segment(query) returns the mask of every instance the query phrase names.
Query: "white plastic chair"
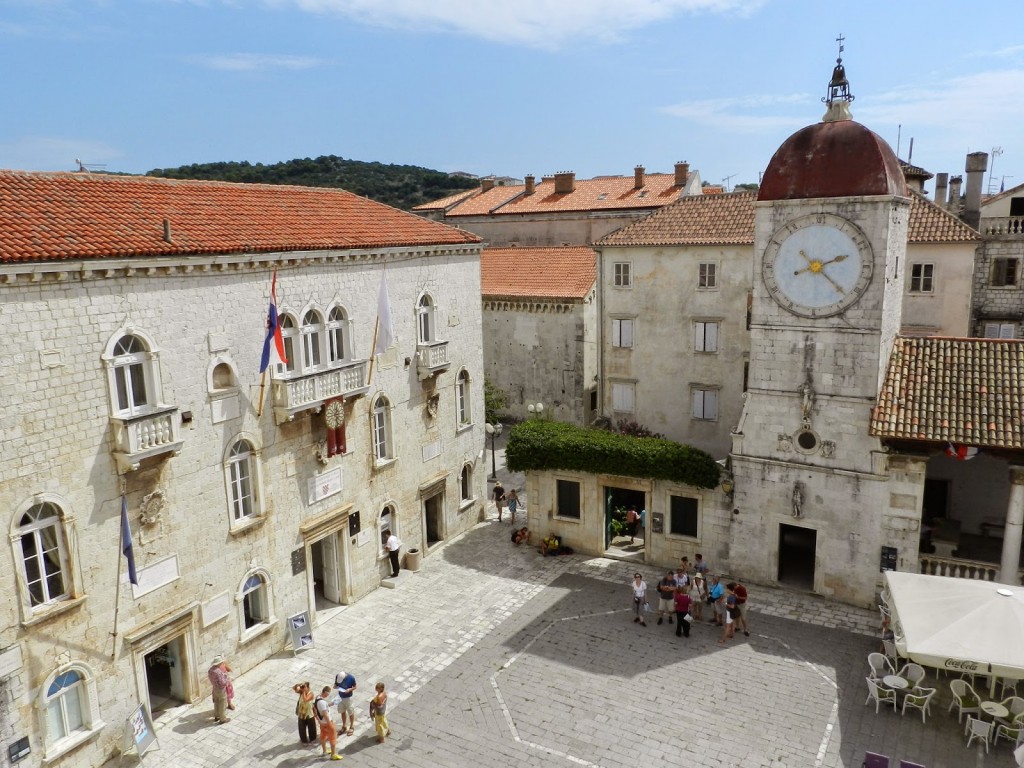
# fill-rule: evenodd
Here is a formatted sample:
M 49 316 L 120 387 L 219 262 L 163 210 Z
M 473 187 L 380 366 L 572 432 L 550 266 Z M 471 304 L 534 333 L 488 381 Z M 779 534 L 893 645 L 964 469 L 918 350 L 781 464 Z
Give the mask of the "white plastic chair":
M 868 662 L 871 669 L 871 678 L 879 682 L 887 675 L 895 674 L 892 664 L 883 653 L 873 652 L 868 655 Z
M 905 715 L 906 709 L 909 707 L 921 710 L 922 716 L 922 723 L 926 722 L 925 714 L 930 714 L 929 706 L 930 702 L 936 691 L 934 688 L 916 688 L 904 696 L 901 715 Z
M 993 729 L 993 724 L 976 718 L 968 717 L 967 730 L 969 735 L 966 747 L 970 747 L 975 738 L 979 738 L 984 741 L 986 753 L 988 753 L 990 740 Z
M 978 695 L 966 681 L 957 679 L 950 682 L 950 688 L 954 698 L 947 711 L 951 711 L 954 707 L 958 707 L 958 723 L 962 722 L 962 718 L 963 714 L 975 714 L 980 713 L 980 699 Z
M 881 687 L 876 681 L 867 676 L 866 680 L 869 690 L 869 695 L 865 702 L 865 706 L 873 699 L 876 705 L 876 715 L 879 711 L 879 706 L 883 703 L 892 704 L 895 713 L 896 707 L 896 696 L 894 691 L 890 689 Z
M 1013 743 L 1014 747 L 1020 745 L 1024 740 L 1024 723 L 1019 720 L 1011 724 L 998 723 L 993 740 L 993 744 L 997 744 L 1000 737 L 1004 738 Z
M 897 674 L 907 680 L 911 688 L 917 688 L 926 675 L 925 669 L 921 665 L 911 662 L 905 665 Z
M 1009 715 L 1005 718 L 996 718 L 996 721 L 1009 725 L 1010 723 L 1024 714 L 1024 698 L 1017 696 L 1009 696 L 1000 703 L 1007 708 Z
M 897 649 L 894 641 L 892 640 L 883 639 L 882 643 L 886 656 L 889 658 L 893 665 L 895 665 L 899 658 Z
M 1001 695 L 1005 697 L 1008 691 L 1014 696 L 1017 696 L 1017 689 L 1018 685 L 1021 681 L 1008 678 L 999 678 L 998 682 L 1000 686 Z

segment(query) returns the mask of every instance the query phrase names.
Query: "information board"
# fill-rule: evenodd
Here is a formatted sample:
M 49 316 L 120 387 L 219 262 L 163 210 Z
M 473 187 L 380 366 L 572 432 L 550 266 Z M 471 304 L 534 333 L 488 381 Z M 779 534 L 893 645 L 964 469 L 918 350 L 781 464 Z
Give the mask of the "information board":
M 897 557 L 898 551 L 896 547 L 886 546 L 881 547 L 880 569 L 882 572 L 887 571 L 894 571 L 897 567 Z
M 314 645 L 311 622 L 310 621 L 308 611 L 305 611 L 288 617 L 287 622 L 293 648 L 293 653 L 297 653 L 301 651 L 311 649 Z
M 141 758 L 145 753 L 156 741 L 156 735 L 150 714 L 144 705 L 140 705 L 129 717 L 126 722 L 126 752 L 134 748 Z

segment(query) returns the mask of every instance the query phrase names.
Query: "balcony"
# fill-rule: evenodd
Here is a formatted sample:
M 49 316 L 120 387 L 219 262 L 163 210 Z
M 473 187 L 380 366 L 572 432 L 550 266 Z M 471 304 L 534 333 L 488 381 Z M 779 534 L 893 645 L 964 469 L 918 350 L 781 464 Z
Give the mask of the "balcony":
M 144 459 L 165 454 L 178 455 L 183 443 L 179 431 L 178 406 L 161 406 L 145 414 L 126 418 L 112 417 L 111 421 L 113 433 L 114 447 L 113 455 L 121 473 L 137 470 Z
M 327 400 L 338 397 L 353 398 L 363 394 L 369 389 L 366 382 L 368 361 L 363 360 L 346 363 L 341 367 L 306 375 L 274 380 L 272 387 L 272 398 L 276 424 L 280 424 L 292 420 L 297 412 L 318 408 Z
M 437 375 L 447 370 L 450 366 L 447 341 L 435 341 L 433 342 L 419 344 L 417 348 L 417 376 L 421 381 Z
M 1024 236 L 1024 216 L 1008 216 L 1010 217 L 987 218 L 981 221 L 980 228 L 984 235 L 994 236 L 999 235 L 1020 236 Z

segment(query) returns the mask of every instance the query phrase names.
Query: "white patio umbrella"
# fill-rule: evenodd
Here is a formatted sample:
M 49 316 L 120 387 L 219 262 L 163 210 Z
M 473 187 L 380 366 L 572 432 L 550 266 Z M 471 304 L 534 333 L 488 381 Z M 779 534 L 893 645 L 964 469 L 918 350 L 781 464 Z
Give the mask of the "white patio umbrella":
M 994 695 L 995 677 L 1024 679 L 1024 587 L 984 581 L 888 571 L 885 575 L 890 596 L 891 623 L 898 653 L 922 665 L 958 673 L 967 672 L 990 677 L 990 695 Z

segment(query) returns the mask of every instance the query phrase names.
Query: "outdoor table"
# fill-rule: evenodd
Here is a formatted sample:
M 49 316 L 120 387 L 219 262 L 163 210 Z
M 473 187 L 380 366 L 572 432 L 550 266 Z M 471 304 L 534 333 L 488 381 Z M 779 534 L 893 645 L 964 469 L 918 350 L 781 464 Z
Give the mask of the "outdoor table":
M 1000 703 L 992 701 L 982 701 L 978 707 L 986 714 L 994 718 L 1004 718 L 1008 716 L 1009 710 Z
M 897 675 L 888 675 L 884 677 L 882 682 L 888 687 L 897 691 L 903 691 L 909 687 L 909 682 L 904 678 Z

